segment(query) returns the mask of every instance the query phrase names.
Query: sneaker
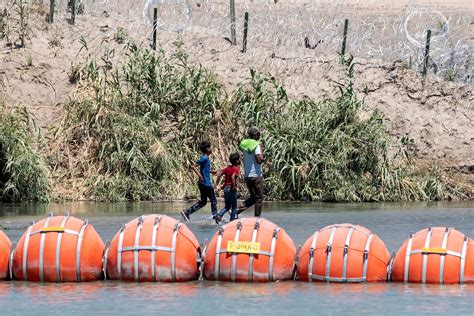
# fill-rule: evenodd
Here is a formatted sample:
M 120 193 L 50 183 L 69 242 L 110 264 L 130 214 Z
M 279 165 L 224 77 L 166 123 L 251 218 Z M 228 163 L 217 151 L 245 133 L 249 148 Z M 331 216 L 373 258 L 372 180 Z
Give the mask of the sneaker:
M 217 225 L 218 224 L 219 224 L 222 219 L 222 217 L 221 216 L 217 214 L 218 215 L 216 215 L 213 217 Z
M 185 222 L 186 221 L 190 221 L 189 215 L 184 211 L 181 211 L 181 214 Z

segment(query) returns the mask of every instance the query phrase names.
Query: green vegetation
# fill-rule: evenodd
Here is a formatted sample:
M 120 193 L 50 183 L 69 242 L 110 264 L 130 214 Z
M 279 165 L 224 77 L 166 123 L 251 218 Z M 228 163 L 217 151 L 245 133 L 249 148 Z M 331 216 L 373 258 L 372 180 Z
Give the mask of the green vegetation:
M 2 13 L 0 13 L 0 31 L 1 35 L 0 37 L 5 39 L 7 44 L 16 48 L 21 48 L 25 47 L 26 43 L 30 41 L 32 33 L 29 21 L 30 17 L 30 3 L 20 0 L 9 0 L 4 2 L 4 8 Z
M 16 110 L 8 111 L 4 108 L 0 107 L 0 196 L 2 201 L 24 201 L 47 202 L 49 199 L 49 194 L 48 171 L 42 159 L 35 148 L 36 142 L 35 129 L 30 125 L 32 124 L 25 110 Z
M 187 173 L 183 168 L 187 158 L 194 156 L 193 147 L 197 139 L 201 139 L 210 131 L 205 128 L 213 118 L 214 106 L 220 102 L 221 90 L 214 76 L 207 69 L 187 67 L 186 56 L 182 53 L 175 55 L 168 59 L 161 53 L 157 55 L 141 48 L 130 42 L 127 47 L 127 60 L 120 69 L 110 70 L 109 57 L 113 56 L 113 52 L 107 50 L 100 62 L 88 58 L 81 73 L 83 89 L 86 96 L 70 103 L 66 106 L 67 114 L 65 125 L 58 131 L 57 146 L 61 147 L 60 152 L 71 152 L 80 170 L 78 174 L 90 174 L 95 175 L 85 180 L 91 194 L 102 200 L 152 200 L 170 198 L 185 194 L 181 185 L 186 182 Z M 55 168 L 65 164 L 60 157 L 54 157 Z
M 340 57 L 346 72 L 346 82 L 339 83 L 341 93 L 320 103 L 309 99 L 290 100 L 286 92 L 273 77 L 251 70 L 250 78 L 242 83 L 233 93 L 227 94 L 210 71 L 200 66 L 194 68 L 188 64 L 186 55 L 177 43 L 177 53 L 167 57 L 163 51 L 155 53 L 129 42 L 126 46 L 126 59 L 120 67 L 112 68 L 110 60 L 114 57 L 114 51 L 106 50 L 101 60 L 93 60 L 89 54 L 79 74 L 80 97 L 66 105 L 67 117 L 55 136 L 55 154 L 50 157 L 56 185 L 60 185 L 72 179 L 87 187 L 86 195 L 101 200 L 152 200 L 181 197 L 195 190 L 186 165 L 197 158 L 197 143 L 205 138 L 210 139 L 214 145 L 214 159 L 224 165 L 228 152 L 235 151 L 248 126 L 257 125 L 263 129 L 265 150 L 269 159 L 265 166 L 268 196 L 274 199 L 341 201 L 380 201 L 456 199 L 463 196 L 456 187 L 446 182 L 441 173 L 435 170 L 426 175 L 420 175 L 411 162 L 407 149 L 410 145 L 410 139 L 404 137 L 397 153 L 389 158 L 390 137 L 385 130 L 383 115 L 375 110 L 365 118 L 361 115 L 363 104 L 353 92 L 354 64 L 351 57 Z M 83 42 L 83 49 L 87 49 L 87 43 Z

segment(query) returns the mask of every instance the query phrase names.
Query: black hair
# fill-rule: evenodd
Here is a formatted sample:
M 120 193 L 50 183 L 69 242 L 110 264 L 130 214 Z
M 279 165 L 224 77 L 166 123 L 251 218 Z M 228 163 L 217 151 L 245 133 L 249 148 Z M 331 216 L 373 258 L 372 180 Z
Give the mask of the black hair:
M 200 151 L 204 154 L 206 154 L 207 153 L 209 148 L 211 147 L 211 143 L 210 142 L 206 140 L 207 141 L 202 141 L 199 146 Z
M 239 153 L 232 153 L 231 155 L 230 153 L 229 159 L 230 163 L 235 166 L 239 160 L 240 158 L 240 157 Z

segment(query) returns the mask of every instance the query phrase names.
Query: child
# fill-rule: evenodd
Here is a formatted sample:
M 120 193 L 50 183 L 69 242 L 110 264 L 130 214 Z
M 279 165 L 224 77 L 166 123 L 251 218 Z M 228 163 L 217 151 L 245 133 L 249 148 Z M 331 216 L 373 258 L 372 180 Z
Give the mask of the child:
M 200 150 L 202 153 L 202 155 L 195 165 L 193 165 L 190 167 L 193 171 L 199 178 L 198 186 L 200 193 L 200 201 L 199 201 L 189 208 L 181 212 L 182 217 L 186 221 L 190 221 L 190 215 L 203 207 L 207 204 L 207 199 L 209 199 L 211 203 L 211 209 L 213 217 L 215 217 L 217 213 L 217 201 L 214 188 L 212 184 L 211 176 L 210 161 L 209 157 L 212 152 L 212 147 L 210 141 L 203 141 L 200 145 Z
M 217 175 L 217 183 L 218 185 L 222 176 L 225 177 L 223 186 L 224 190 L 225 207 L 219 212 L 215 218 L 216 223 L 219 223 L 224 215 L 227 211 L 231 211 L 230 221 L 236 219 L 237 205 L 237 192 L 236 179 L 240 172 L 240 168 L 238 167 L 240 164 L 240 157 L 238 153 L 234 153 L 229 156 L 230 165 L 220 171 Z

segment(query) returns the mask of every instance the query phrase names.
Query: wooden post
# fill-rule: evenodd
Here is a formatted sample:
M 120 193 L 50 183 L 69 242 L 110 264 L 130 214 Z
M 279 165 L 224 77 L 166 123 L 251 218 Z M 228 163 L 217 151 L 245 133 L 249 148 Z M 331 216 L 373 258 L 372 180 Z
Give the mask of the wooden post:
M 423 65 L 423 69 L 422 73 L 424 77 L 425 76 L 427 75 L 427 71 L 429 58 L 430 45 L 431 35 L 431 30 L 428 30 L 427 33 L 425 49 L 424 56 Z
M 235 0 L 230 0 L 230 21 L 231 35 L 231 39 L 232 45 L 236 45 L 237 44 L 236 39 L 236 24 L 235 5 Z
M 248 29 L 249 17 L 249 13 L 247 12 L 245 12 L 244 17 L 244 21 L 243 38 L 243 47 L 242 52 L 245 53 L 246 53 L 247 49 L 247 45 Z
M 157 18 L 158 12 L 157 8 L 154 8 L 153 15 L 153 37 L 152 46 L 153 50 L 156 50 L 157 34 Z
M 50 9 L 48 22 L 51 23 L 55 22 L 54 21 L 54 12 L 55 4 L 55 0 L 50 0 Z
M 344 24 L 343 40 L 342 43 L 341 55 L 345 55 L 346 49 L 346 45 L 348 29 L 348 23 L 349 23 L 348 19 L 345 19 Z

